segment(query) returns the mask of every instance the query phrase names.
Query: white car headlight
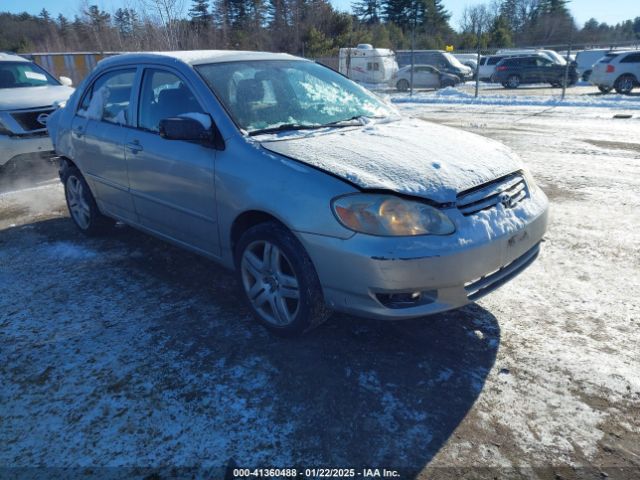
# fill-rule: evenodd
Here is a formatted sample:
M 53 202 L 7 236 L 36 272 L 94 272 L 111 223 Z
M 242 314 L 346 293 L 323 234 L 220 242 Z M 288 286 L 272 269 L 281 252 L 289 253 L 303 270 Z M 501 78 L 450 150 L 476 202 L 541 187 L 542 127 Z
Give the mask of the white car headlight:
M 448 235 L 455 231 L 455 226 L 449 218 L 439 210 L 425 203 L 405 199 L 391 195 L 358 193 L 335 198 L 332 202 L 332 208 L 339 222 L 347 228 L 357 232 L 381 236 Z
M 523 167 L 521 170 L 530 192 L 534 192 L 538 187 L 536 182 L 530 171 L 527 167 Z

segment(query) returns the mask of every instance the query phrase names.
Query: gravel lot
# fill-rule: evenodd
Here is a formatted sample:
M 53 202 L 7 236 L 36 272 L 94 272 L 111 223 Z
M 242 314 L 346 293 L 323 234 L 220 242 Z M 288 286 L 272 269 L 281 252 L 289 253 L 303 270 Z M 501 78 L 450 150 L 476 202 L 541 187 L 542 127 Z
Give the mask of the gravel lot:
M 403 478 L 618 478 L 640 478 L 640 310 L 637 291 L 640 280 L 640 118 L 612 119 L 621 110 L 565 108 L 426 105 L 402 107 L 410 115 L 455 126 L 505 142 L 524 158 L 553 204 L 550 229 L 539 260 L 518 278 L 480 302 L 457 311 L 413 321 L 381 322 L 339 315 L 301 340 L 284 340 L 270 336 L 257 326 L 241 303 L 232 275 L 214 264 L 125 227 L 102 239 L 85 239 L 70 223 L 53 166 L 2 173 L 0 184 L 0 304 L 0 477 L 43 473 L 23 467 L 67 467 L 75 470 L 48 470 L 46 476 L 64 478 L 81 471 L 90 477 L 155 478 L 219 478 L 229 460 L 242 467 L 373 467 L 399 470 Z

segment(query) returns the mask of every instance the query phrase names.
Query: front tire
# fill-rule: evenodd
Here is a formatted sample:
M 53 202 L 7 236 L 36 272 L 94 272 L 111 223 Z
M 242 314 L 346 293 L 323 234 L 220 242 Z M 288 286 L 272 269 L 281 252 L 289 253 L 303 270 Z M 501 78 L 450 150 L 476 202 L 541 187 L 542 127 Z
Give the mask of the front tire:
M 301 335 L 324 322 L 330 315 L 330 311 L 325 304 L 321 286 L 314 267 L 303 246 L 293 234 L 282 225 L 274 221 L 257 224 L 245 232 L 238 242 L 235 253 L 238 279 L 243 291 L 245 300 L 258 322 L 277 335 L 288 337 Z
M 101 214 L 97 206 L 96 202 L 86 181 L 80 172 L 76 167 L 67 167 L 64 172 L 63 179 L 65 190 L 65 196 L 69 212 L 72 219 L 77 228 L 84 234 L 88 236 L 97 236 L 103 234 L 116 223 L 113 220 Z
M 626 74 L 619 77 L 616 81 L 614 87 L 617 93 L 626 95 L 630 94 L 636 83 L 635 78 L 631 75 Z
M 398 81 L 396 85 L 397 90 L 401 92 L 405 92 L 408 91 L 410 86 L 408 81 L 404 79 L 402 79 Z
M 507 79 L 506 84 L 506 88 L 514 89 L 519 87 L 521 82 L 520 76 L 516 75 L 510 75 Z
M 609 93 L 612 89 L 612 87 L 604 86 L 598 86 L 599 91 L 604 94 L 605 94 Z

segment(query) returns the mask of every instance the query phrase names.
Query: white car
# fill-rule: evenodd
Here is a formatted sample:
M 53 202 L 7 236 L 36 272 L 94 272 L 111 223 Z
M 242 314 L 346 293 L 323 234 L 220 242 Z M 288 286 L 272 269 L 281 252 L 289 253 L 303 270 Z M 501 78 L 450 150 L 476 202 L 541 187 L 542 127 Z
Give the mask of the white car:
M 595 85 L 605 94 L 615 87 L 616 92 L 620 94 L 629 94 L 633 88 L 640 86 L 640 50 L 631 51 L 613 52 L 608 53 L 594 65 L 589 81 Z
M 46 123 L 48 116 L 59 106 L 64 104 L 73 91 L 70 78 L 62 77 L 58 80 L 36 64 L 22 57 L 10 54 L 0 53 L 0 167 L 11 161 L 17 161 L 24 156 L 31 156 L 51 152 L 53 148 L 47 132 Z

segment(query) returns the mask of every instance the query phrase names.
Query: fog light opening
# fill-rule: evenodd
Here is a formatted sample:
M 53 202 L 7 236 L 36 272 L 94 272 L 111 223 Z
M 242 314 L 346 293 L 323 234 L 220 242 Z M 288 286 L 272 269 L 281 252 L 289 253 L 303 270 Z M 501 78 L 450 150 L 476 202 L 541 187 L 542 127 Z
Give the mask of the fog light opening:
M 376 297 L 381 304 L 387 308 L 396 309 L 408 308 L 435 302 L 437 295 L 437 291 L 412 291 L 410 292 L 386 293 L 377 293 Z

